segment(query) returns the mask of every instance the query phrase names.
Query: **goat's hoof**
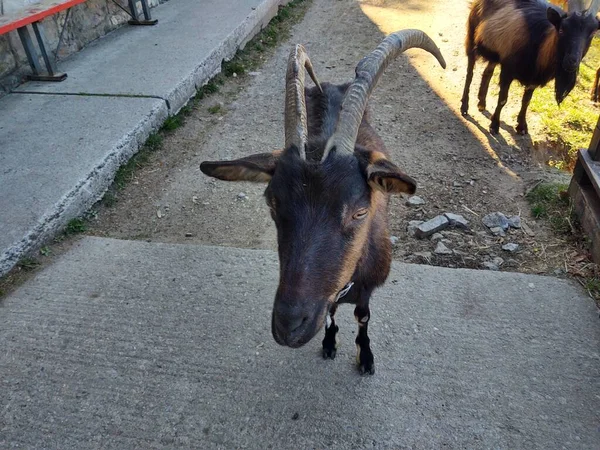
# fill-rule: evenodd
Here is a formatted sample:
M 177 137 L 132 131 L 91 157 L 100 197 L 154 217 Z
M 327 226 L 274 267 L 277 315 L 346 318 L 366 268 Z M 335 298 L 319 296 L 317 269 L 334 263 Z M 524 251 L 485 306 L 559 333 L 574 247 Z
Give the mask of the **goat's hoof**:
M 461 112 L 462 116 L 467 116 L 468 114 L 468 109 L 461 108 Z
M 367 375 L 373 375 L 375 372 L 375 367 L 373 354 L 369 351 L 362 350 L 359 359 L 359 371 L 362 376 Z
M 527 125 L 518 124 L 516 128 L 516 130 L 517 134 L 521 135 L 525 135 L 528 134 L 528 129 Z
M 337 348 L 329 348 L 323 347 L 323 358 L 326 359 L 335 359 L 337 350 L 335 349 Z
M 499 125 L 496 125 L 492 124 L 491 126 L 490 124 L 489 130 L 490 134 L 495 135 L 497 135 L 499 132 Z
M 477 107 L 480 112 L 484 112 L 486 109 L 486 104 L 484 101 L 483 103 L 479 103 Z

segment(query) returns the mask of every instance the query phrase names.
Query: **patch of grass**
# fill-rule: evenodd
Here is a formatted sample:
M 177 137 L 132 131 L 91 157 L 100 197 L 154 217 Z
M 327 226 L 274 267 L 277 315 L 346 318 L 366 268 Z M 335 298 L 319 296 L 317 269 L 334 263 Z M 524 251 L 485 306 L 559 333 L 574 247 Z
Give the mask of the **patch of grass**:
M 595 37 L 587 54 L 581 64 L 577 83 L 571 92 L 559 107 L 554 97 L 554 82 L 549 83 L 545 88 L 536 89 L 529 110 L 539 115 L 547 138 L 547 143 L 554 151 L 556 158 L 549 164 L 563 170 L 572 170 L 577 158 L 577 151 L 581 148 L 587 148 L 597 121 L 600 110 L 590 99 L 592 85 L 596 71 L 600 65 L 600 37 Z
M 246 70 L 245 65 L 241 62 L 241 58 L 236 59 L 236 57 L 230 61 L 226 62 L 222 64 L 222 72 L 226 77 L 230 77 L 234 75 L 241 75 L 245 74 Z
M 600 278 L 596 277 L 594 277 L 586 280 L 584 284 L 585 289 L 590 293 L 590 295 L 598 301 L 600 301 Z
M 45 246 L 40 249 L 40 254 L 43 256 L 49 256 L 51 253 L 51 251 L 49 247 Z
M 572 233 L 574 229 L 573 224 L 575 220 L 567 191 L 568 185 L 559 183 L 542 183 L 538 185 L 527 194 L 527 199 L 531 206 L 531 212 L 536 219 L 543 219 L 547 221 L 555 232 L 562 234 L 568 234 Z
M 222 108 L 220 104 L 216 104 L 208 108 L 208 112 L 212 114 L 216 114 L 220 112 Z
M 86 231 L 87 229 L 87 225 L 84 219 L 80 218 L 75 218 L 68 222 L 65 232 L 68 234 L 73 234 L 82 233 Z
M 234 73 L 238 76 L 242 76 L 249 71 L 256 69 L 262 62 L 262 54 L 269 48 L 274 48 L 285 39 L 289 37 L 292 25 L 298 22 L 303 16 L 306 10 L 310 4 L 310 0 L 295 0 L 279 8 L 278 15 L 274 17 L 264 29 L 247 44 L 244 50 L 238 51 L 234 57 L 229 61 L 222 64 L 222 73 L 227 77 L 231 77 Z
M 173 131 L 177 129 L 183 125 L 183 119 L 181 115 L 177 114 L 178 115 L 170 116 L 168 117 L 163 124 L 161 128 L 161 131 Z
M 150 134 L 145 144 L 145 147 L 152 151 L 154 151 L 158 150 L 162 147 L 163 141 L 163 137 L 157 133 L 153 133 L 151 134 Z
M 37 268 L 40 264 L 41 263 L 34 258 L 28 257 L 29 258 L 24 258 L 20 261 L 18 265 L 21 269 L 30 271 L 31 270 L 35 270 L 33 269 Z

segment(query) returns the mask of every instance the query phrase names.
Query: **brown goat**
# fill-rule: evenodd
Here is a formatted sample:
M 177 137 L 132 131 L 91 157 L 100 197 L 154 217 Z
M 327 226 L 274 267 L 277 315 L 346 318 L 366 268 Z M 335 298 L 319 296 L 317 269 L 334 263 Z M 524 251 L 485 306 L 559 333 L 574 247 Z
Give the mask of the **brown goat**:
M 417 30 L 405 30 L 390 35 L 369 55 L 357 65 L 355 81 L 350 84 L 335 85 L 318 82 L 309 59 L 302 45 L 296 45 L 290 54 L 286 79 L 285 121 L 285 148 L 281 151 L 259 154 L 232 161 L 203 162 L 200 169 L 207 175 L 229 181 L 255 181 L 268 182 L 265 197 L 277 229 L 280 276 L 272 314 L 272 335 L 277 343 L 291 347 L 299 347 L 311 340 L 324 324 L 323 357 L 333 359 L 336 354 L 336 334 L 338 330 L 334 318 L 338 303 L 356 304 L 354 312 L 359 327 L 356 341 L 358 366 L 362 374 L 374 374 L 374 361 L 367 330 L 370 315 L 369 300 L 374 289 L 385 282 L 391 266 L 391 247 L 387 222 L 388 199 L 390 194 L 415 192 L 416 183 L 388 159 L 389 155 L 383 142 L 369 123 L 365 112 L 369 96 L 388 63 L 405 50 L 414 47 L 422 48 L 433 54 L 444 68 L 445 63 L 439 50 L 427 35 Z M 304 88 L 304 67 L 317 86 L 309 89 Z
M 481 57 L 489 62 L 482 77 L 478 98 L 478 107 L 481 112 L 485 109 L 488 86 L 496 65 L 501 64 L 500 83 L 500 92 L 497 106 L 491 119 L 490 132 L 496 134 L 499 130 L 501 111 L 507 100 L 510 85 L 515 78 L 525 86 L 521 110 L 518 116 L 516 131 L 521 134 L 527 134 L 526 111 L 535 89 L 555 78 L 555 98 L 559 105 L 575 85 L 580 62 L 587 52 L 594 34 L 600 25 L 595 16 L 598 11 L 600 0 L 594 0 L 586 10 L 582 0 L 568 0 L 568 13 L 542 0 L 475 0 L 472 4 L 467 27 L 466 50 L 468 58 L 467 75 L 462 100 L 461 111 L 464 116 L 468 113 L 469 91 L 476 59 Z

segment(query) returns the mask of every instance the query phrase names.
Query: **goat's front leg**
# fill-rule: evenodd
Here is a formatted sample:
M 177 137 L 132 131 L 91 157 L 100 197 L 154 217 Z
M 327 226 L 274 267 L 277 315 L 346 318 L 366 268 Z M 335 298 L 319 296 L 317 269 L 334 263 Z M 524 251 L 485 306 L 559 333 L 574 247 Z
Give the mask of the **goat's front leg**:
M 355 341 L 357 350 L 356 358 L 359 370 L 362 375 L 375 373 L 374 357 L 370 348 L 370 340 L 368 336 L 368 323 L 370 319 L 369 301 L 373 289 L 369 289 L 362 292 L 358 303 L 354 311 L 354 316 L 358 323 L 358 334 Z
M 323 359 L 334 359 L 336 355 L 337 347 L 337 333 L 339 329 L 335 323 L 334 316 L 336 312 L 338 306 L 337 302 L 331 305 L 331 306 L 326 319 L 325 332 L 325 336 L 322 342 L 323 350 Z
M 502 109 L 507 101 L 509 89 L 511 84 L 513 80 L 512 74 L 503 67 L 502 66 L 500 76 L 500 90 L 497 107 L 491 119 L 490 130 L 490 134 L 498 134 L 500 125 L 500 114 Z
M 528 128 L 526 120 L 526 115 L 527 109 L 531 100 L 535 87 L 526 87 L 524 93 L 522 100 L 522 105 L 517 119 L 517 123 L 516 130 L 518 134 L 524 135 L 528 133 Z

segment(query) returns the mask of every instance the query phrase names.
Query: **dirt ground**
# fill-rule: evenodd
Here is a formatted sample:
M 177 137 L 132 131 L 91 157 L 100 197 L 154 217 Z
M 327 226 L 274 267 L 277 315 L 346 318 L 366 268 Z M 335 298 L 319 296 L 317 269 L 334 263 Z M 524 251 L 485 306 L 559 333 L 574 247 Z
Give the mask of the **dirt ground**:
M 379 43 L 385 34 L 403 28 L 422 28 L 438 43 L 449 65 L 443 71 L 432 56 L 420 50 L 411 50 L 390 65 L 371 99 L 372 121 L 393 155 L 393 160 L 418 182 L 418 195 L 427 202 L 421 207 L 407 207 L 405 198 L 395 197 L 391 203 L 390 220 L 392 234 L 398 238 L 394 253 L 396 260 L 456 267 L 484 268 L 484 263 L 498 256 L 504 260 L 499 269 L 562 275 L 580 255 L 574 248 L 531 217 L 524 193 L 541 179 L 568 179 L 568 175 L 557 173 L 543 166 L 529 136 L 516 137 L 513 130 L 520 101 L 517 93 L 512 94 L 502 116 L 504 121 L 500 136 L 494 137 L 487 132 L 490 114 L 477 112 L 475 97 L 481 70 L 475 75 L 471 95 L 471 117 L 461 118 L 459 108 L 466 67 L 463 45 L 469 1 L 412 0 L 350 1 L 313 0 L 303 20 L 293 28 L 291 39 L 276 49 L 256 72 L 228 80 L 218 93 L 201 102 L 186 119 L 184 126 L 166 135 L 162 149 L 152 154 L 150 162 L 139 169 L 111 207 L 99 206 L 88 231 L 95 235 L 131 239 L 276 249 L 275 231 L 262 196 L 264 185 L 220 182 L 203 176 L 198 167 L 203 160 L 236 158 L 252 153 L 280 148 L 283 143 L 283 108 L 285 64 L 291 43 L 304 43 L 321 81 L 344 82 L 352 78 L 355 64 Z M 417 239 L 406 234 L 409 220 L 425 220 L 445 212 L 460 214 L 470 221 L 470 230 L 449 229 L 443 232 L 445 245 L 456 252 L 450 255 L 435 255 L 436 242 Z M 482 216 L 498 211 L 510 216 L 519 214 L 526 226 L 511 231 L 503 238 L 493 236 L 481 222 Z M 521 249 L 515 253 L 504 252 L 500 247 L 507 242 L 519 243 Z M 540 132 L 539 122 L 530 114 L 529 119 L 531 137 Z M 491 90 L 487 108 L 495 106 L 497 90 Z M 223 104 L 218 112 L 209 113 L 209 107 Z

